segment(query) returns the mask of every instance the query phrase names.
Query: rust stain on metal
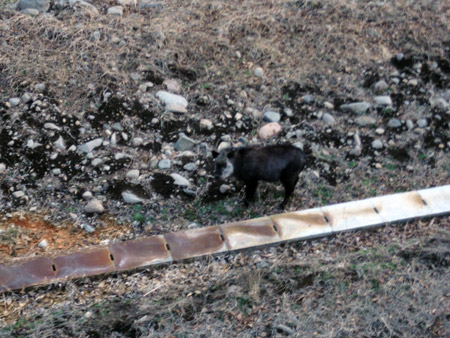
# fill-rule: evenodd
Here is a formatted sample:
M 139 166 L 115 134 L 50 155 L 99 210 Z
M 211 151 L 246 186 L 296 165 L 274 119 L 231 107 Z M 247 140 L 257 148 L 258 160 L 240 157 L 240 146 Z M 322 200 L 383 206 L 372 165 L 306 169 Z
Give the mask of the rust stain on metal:
M 110 257 L 110 250 L 106 247 L 99 247 L 83 251 L 76 252 L 66 255 L 55 257 L 53 260 L 53 264 L 56 270 L 56 278 L 67 278 L 82 277 L 115 271 L 114 265 Z
M 191 258 L 209 254 L 219 253 L 226 250 L 225 245 L 220 235 L 221 235 L 217 226 L 213 226 L 209 227 L 165 234 L 164 238 L 168 245 L 169 250 L 173 260 L 177 260 Z
M 38 257 L 7 265 L 0 265 L 0 291 L 5 291 L 11 289 L 17 289 L 34 285 L 50 282 L 55 278 L 55 273 L 52 268 L 52 262 L 50 258 L 44 257 Z
M 266 217 L 259 218 L 250 220 L 219 225 L 219 227 L 225 238 L 227 246 L 229 250 L 236 250 L 244 248 L 269 244 L 279 241 L 280 239 L 277 233 L 277 229 L 272 222 L 270 218 Z
M 170 262 L 171 258 L 170 254 L 166 247 L 166 243 L 164 240 L 163 236 L 153 236 L 145 238 L 114 243 L 109 246 L 111 254 L 111 259 L 113 260 L 116 270 L 120 271 L 144 266 L 152 264 Z

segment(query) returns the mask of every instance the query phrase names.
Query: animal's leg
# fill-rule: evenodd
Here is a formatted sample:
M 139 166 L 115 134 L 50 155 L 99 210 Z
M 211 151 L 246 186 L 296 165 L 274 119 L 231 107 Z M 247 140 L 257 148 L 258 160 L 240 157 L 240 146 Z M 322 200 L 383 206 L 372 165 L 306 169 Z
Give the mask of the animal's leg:
M 280 205 L 279 208 L 284 209 L 287 203 L 289 198 L 293 192 L 298 181 L 298 174 L 294 176 L 290 175 L 282 175 L 281 180 L 285 190 L 285 194 L 284 199 Z
M 246 182 L 245 193 L 246 193 L 244 203 L 247 207 L 252 200 L 253 200 L 257 185 L 258 182 L 255 180 L 256 181 L 252 181 Z

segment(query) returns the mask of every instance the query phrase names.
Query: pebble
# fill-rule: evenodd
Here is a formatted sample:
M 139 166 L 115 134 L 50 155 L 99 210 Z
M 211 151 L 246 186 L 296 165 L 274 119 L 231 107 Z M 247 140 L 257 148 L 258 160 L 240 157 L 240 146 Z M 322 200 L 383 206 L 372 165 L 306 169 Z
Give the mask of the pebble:
M 355 123 L 359 126 L 363 127 L 368 126 L 375 124 L 376 124 L 377 120 L 370 116 L 364 115 L 355 119 Z
M 95 230 L 96 229 L 91 226 L 87 224 L 83 224 L 83 228 L 86 232 L 91 233 L 93 233 Z
M 197 165 L 195 163 L 191 162 L 186 164 L 182 167 L 187 171 L 194 171 L 197 167 Z
M 294 115 L 294 113 L 292 109 L 290 108 L 284 108 L 284 110 L 283 111 L 285 115 L 289 117 L 293 117 Z
M 381 128 L 377 128 L 375 131 L 375 133 L 379 135 L 383 135 L 385 133 L 385 129 Z
M 340 109 L 345 112 L 350 112 L 352 113 L 361 115 L 367 112 L 367 111 L 371 106 L 371 104 L 367 102 L 354 102 L 356 103 L 345 104 L 340 106 Z
M 177 94 L 179 94 L 181 90 L 181 87 L 179 83 L 174 79 L 165 79 L 163 83 L 163 84 L 169 92 Z
M 36 84 L 34 87 L 34 89 L 38 92 L 43 92 L 45 90 L 46 86 L 44 83 L 38 83 L 40 84 Z
M 132 142 L 133 146 L 137 147 L 143 144 L 143 139 L 140 137 L 136 137 L 132 139 Z
M 27 103 L 31 101 L 32 99 L 31 94 L 29 93 L 24 93 L 21 98 L 21 99 L 23 103 Z
M 92 165 L 92 166 L 96 167 L 103 163 L 103 159 L 99 158 L 94 158 L 91 163 Z
M 187 113 L 187 108 L 179 104 L 167 104 L 166 106 L 166 110 L 169 112 L 184 114 Z
M 103 143 L 103 142 L 102 138 L 98 138 L 93 140 L 92 140 L 83 144 L 78 147 L 79 151 L 86 153 L 88 153 L 92 152 L 95 148 L 100 147 Z
M 226 184 L 222 184 L 219 189 L 219 191 L 223 194 L 224 194 L 230 190 L 231 188 L 230 186 Z
M 374 101 L 376 105 L 376 106 L 381 107 L 385 107 L 392 106 L 392 98 L 391 100 L 390 96 L 376 96 L 375 98 L 374 96 Z
M 82 194 L 82 198 L 85 200 L 90 200 L 94 197 L 93 196 L 92 192 L 88 191 L 86 191 Z
M 182 96 L 168 92 L 169 91 L 159 91 L 156 93 L 156 97 L 165 103 L 166 106 L 173 105 L 177 105 L 186 108 L 188 104 L 187 100 Z
M 97 199 L 92 199 L 92 200 L 88 202 L 84 209 L 86 213 L 102 213 L 104 212 L 104 208 L 102 202 Z
M 260 67 L 256 67 L 254 70 L 254 75 L 259 78 L 263 78 L 264 76 L 264 70 Z
M 56 148 L 63 151 L 66 149 L 66 145 L 63 138 L 62 137 L 61 135 L 57 140 L 53 143 Z
M 335 120 L 333 116 L 332 115 L 328 113 L 324 113 L 322 117 L 322 120 L 326 123 L 324 124 L 330 125 L 330 126 L 335 124 Z
M 44 239 L 40 241 L 38 245 L 39 248 L 43 249 L 47 247 L 48 245 L 48 244 L 47 240 Z
M 263 140 L 265 140 L 274 136 L 281 132 L 281 128 L 282 129 L 280 124 L 276 122 L 272 122 L 265 125 L 261 128 L 260 129 L 258 132 L 259 137 Z
M 225 149 L 228 149 L 232 147 L 230 142 L 224 141 L 219 144 L 218 149 L 219 152 Z
M 383 148 L 383 144 L 381 140 L 377 139 L 373 141 L 371 145 L 373 147 L 371 148 L 377 149 L 381 149 Z
M 314 96 L 310 94 L 307 94 L 302 97 L 301 102 L 305 104 L 309 104 L 313 103 L 315 99 L 314 100 Z
M 0 174 L 2 174 L 6 172 L 6 165 L 4 163 L 0 163 Z
M 207 119 L 201 119 L 200 122 L 200 127 L 203 129 L 209 130 L 213 129 L 213 124 L 211 120 Z
M 388 124 L 387 124 L 389 128 L 397 128 L 401 127 L 402 124 L 400 120 L 395 118 L 393 118 L 389 120 Z
M 129 191 L 123 191 L 121 194 L 123 199 L 125 202 L 131 204 L 142 203 L 146 200 Z
M 388 85 L 386 81 L 385 80 L 381 80 L 377 82 L 376 82 L 374 86 L 375 91 L 379 93 L 383 92 L 384 91 L 388 88 Z
M 138 179 L 140 174 L 139 170 L 135 169 L 131 170 L 129 170 L 126 174 L 126 178 L 131 179 L 131 180 Z
M 171 161 L 168 159 L 164 159 L 160 160 L 158 164 L 158 168 L 163 170 L 165 169 L 169 169 L 171 166 Z
M 414 128 L 414 124 L 412 120 L 410 119 L 409 118 L 406 122 L 406 127 L 407 125 L 408 130 L 412 130 Z
M 334 105 L 330 102 L 326 101 L 324 103 L 324 107 L 327 109 L 332 110 L 334 109 Z
M 49 122 L 48 122 L 44 124 L 44 128 L 47 129 L 55 130 L 60 131 L 61 129 L 61 128 L 53 123 Z
M 191 185 L 189 181 L 187 179 L 180 175 L 176 173 L 173 173 L 169 175 L 174 179 L 174 184 L 177 185 L 185 187 L 190 187 Z
M 174 149 L 177 151 L 184 151 L 193 149 L 196 143 L 195 140 L 192 139 L 188 137 L 183 133 L 181 133 L 179 138 L 176 143 L 175 142 Z
M 274 111 L 266 111 L 263 116 L 263 120 L 269 122 L 276 122 L 280 121 L 281 117 L 279 113 Z
M 122 16 L 123 14 L 123 7 L 121 6 L 115 6 L 108 8 L 107 13 L 107 14 L 112 15 Z
M 21 198 L 25 196 L 25 193 L 23 191 L 19 190 L 20 191 L 14 191 L 16 192 L 12 193 L 12 196 L 16 198 Z
M 11 107 L 14 107 L 20 104 L 20 100 L 21 102 L 20 98 L 16 97 L 12 98 L 8 98 L 10 99 L 8 101 Z
M 418 122 L 417 123 L 418 127 L 423 128 L 425 128 L 427 125 L 427 120 L 425 119 L 420 119 L 416 121 Z

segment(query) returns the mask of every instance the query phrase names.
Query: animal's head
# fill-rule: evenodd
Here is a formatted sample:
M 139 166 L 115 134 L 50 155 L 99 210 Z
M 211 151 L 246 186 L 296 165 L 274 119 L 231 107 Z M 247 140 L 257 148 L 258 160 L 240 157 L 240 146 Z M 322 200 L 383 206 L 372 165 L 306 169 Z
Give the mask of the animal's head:
M 225 179 L 231 176 L 234 172 L 234 168 L 233 159 L 235 154 L 235 150 L 231 148 L 223 150 L 219 152 L 213 151 L 213 156 L 215 159 L 215 177 L 218 178 Z

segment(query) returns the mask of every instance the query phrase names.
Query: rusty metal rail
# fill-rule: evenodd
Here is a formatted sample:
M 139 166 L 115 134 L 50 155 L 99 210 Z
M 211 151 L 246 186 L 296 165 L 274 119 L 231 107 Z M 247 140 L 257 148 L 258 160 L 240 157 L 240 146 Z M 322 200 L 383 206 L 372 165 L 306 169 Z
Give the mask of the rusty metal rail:
M 362 229 L 415 218 L 450 214 L 450 185 L 439 187 L 378 197 L 265 217 L 184 231 L 175 232 L 133 240 L 113 243 L 107 246 L 89 248 L 79 251 L 56 256 L 27 258 L 7 265 L 0 265 L 0 292 L 36 285 L 95 275 L 182 260 L 196 257 L 261 246 L 287 241 L 294 241 L 325 236 L 344 231 Z

